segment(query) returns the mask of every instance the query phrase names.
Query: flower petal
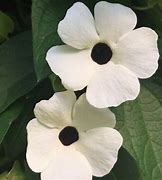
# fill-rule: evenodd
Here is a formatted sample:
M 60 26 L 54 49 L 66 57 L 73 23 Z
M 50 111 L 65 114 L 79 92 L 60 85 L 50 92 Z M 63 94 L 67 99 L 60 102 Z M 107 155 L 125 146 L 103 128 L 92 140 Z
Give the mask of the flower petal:
M 89 9 L 83 3 L 79 2 L 77 2 L 67 11 L 66 15 L 63 20 L 59 23 L 58 28 L 58 33 L 61 38 L 63 42 L 73 47 L 78 49 L 82 49 L 86 48 L 91 47 L 97 42 L 99 41 L 99 38 L 96 31 L 94 23 L 94 19 Z
M 109 44 L 112 40 L 112 42 L 116 42 L 121 36 L 134 29 L 136 25 L 137 21 L 137 18 L 135 13 L 129 8 L 120 4 L 112 3 L 114 4 L 103 1 L 102 1 L 98 3 L 97 3 L 94 10 L 95 16 L 95 21 L 96 27 L 98 31 L 99 35 L 102 40 L 108 40 Z
M 41 179 L 44 180 L 91 180 L 92 178 L 92 171 L 90 166 L 88 162 L 84 156 L 79 152 L 66 148 L 68 149 L 61 152 L 60 151 L 57 155 L 49 165 L 46 170 L 41 173 Z
M 158 62 L 159 54 L 157 45 L 157 41 L 158 37 L 156 33 L 152 29 L 143 27 L 135 30 L 127 34 L 120 39 L 115 50 L 114 56 L 119 62 L 120 63 L 128 68 L 132 71 L 140 78 L 147 78 L 153 75 L 157 69 L 158 67 Z
M 123 139 L 119 132 L 114 129 L 110 128 L 102 127 L 103 128 L 98 128 L 89 130 L 85 133 L 80 134 L 80 139 L 76 143 L 76 149 L 85 155 L 85 156 L 89 162 L 92 168 L 93 175 L 96 176 L 100 177 L 105 175 L 108 174 L 116 162 L 117 160 L 118 155 L 118 151 L 122 144 Z
M 51 129 L 41 125 L 35 118 L 28 123 L 27 127 L 28 139 L 27 152 L 26 156 L 29 167 L 35 172 L 40 172 L 45 169 L 48 165 L 48 164 L 55 155 L 55 150 L 57 147 L 57 149 L 61 148 L 61 144 L 58 139 L 58 136 L 59 130 L 55 129 Z
M 102 70 L 95 75 L 89 84 L 87 88 L 87 90 L 86 94 L 88 102 L 94 106 L 99 108 L 103 108 L 113 106 L 117 106 L 125 101 L 135 99 L 138 95 L 140 90 L 140 86 L 139 81 L 135 74 L 128 70 L 128 69 L 121 65 L 116 65 L 111 62 L 109 62 L 105 67 L 104 65 Z
M 87 85 L 93 74 L 98 66 L 91 58 L 90 54 L 90 50 L 77 50 L 69 46 L 64 45 L 62 46 L 56 46 L 51 48 L 47 53 L 46 59 L 49 65 L 53 72 L 59 76 L 62 80 L 62 82 L 67 89 L 78 90 L 84 89 L 83 88 Z
M 59 128 L 66 125 L 71 124 L 71 112 L 74 104 L 76 100 L 76 96 L 75 96 L 74 92 L 70 91 L 65 91 L 63 92 L 58 92 L 53 95 L 49 100 L 43 100 L 36 104 L 34 111 L 35 115 L 40 122 L 49 127 L 55 127 Z
M 73 113 L 73 122 L 72 122 L 74 126 L 83 131 L 90 129 L 96 128 L 99 127 L 114 127 L 116 123 L 115 115 L 107 108 L 101 109 L 96 108 L 88 103 L 86 99 L 85 93 L 79 97 L 79 98 L 76 102 L 74 106 Z

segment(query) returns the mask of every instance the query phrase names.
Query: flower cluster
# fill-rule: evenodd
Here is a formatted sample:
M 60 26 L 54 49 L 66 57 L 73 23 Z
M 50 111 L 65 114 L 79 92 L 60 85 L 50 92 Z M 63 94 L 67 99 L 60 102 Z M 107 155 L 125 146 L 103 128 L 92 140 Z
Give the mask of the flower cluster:
M 67 12 L 64 18 L 58 25 L 58 33 L 65 45 L 60 45 L 50 48 L 47 53 L 46 59 L 52 71 L 61 78 L 63 84 L 68 91 L 55 93 L 49 100 L 43 100 L 36 104 L 34 111 L 36 118 L 29 122 L 27 128 L 28 136 L 27 157 L 27 161 L 31 169 L 35 172 L 41 173 L 41 180 L 91 180 L 93 175 L 100 177 L 109 173 L 117 160 L 118 152 L 122 144 L 122 137 L 118 131 L 114 129 L 116 122 L 115 115 L 107 108 L 111 106 L 117 106 L 126 101 L 135 99 L 138 95 L 140 90 L 139 78 L 144 79 L 153 75 L 158 67 L 158 62 L 159 54 L 157 46 L 157 35 L 152 29 L 145 27 L 135 29 L 137 22 L 136 14 L 129 8 L 119 4 L 102 1 L 96 4 L 94 10 L 94 19 L 89 9 L 83 3 L 79 2 L 75 3 Z M 73 91 L 80 90 L 86 87 L 86 93 L 81 95 L 77 100 Z

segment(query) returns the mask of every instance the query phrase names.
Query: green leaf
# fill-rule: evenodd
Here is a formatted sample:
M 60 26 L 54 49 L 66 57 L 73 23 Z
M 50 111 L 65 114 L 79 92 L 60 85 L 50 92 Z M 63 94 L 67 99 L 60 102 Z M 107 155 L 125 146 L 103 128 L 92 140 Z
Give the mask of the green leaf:
M 157 3 L 162 10 L 162 0 L 148 0 L 148 4 L 152 6 L 156 5 Z
M 16 161 L 13 166 L 11 170 L 8 174 L 6 172 L 2 174 L 3 180 L 26 180 L 25 174 L 23 172 L 21 168 L 19 163 L 17 162 L 19 161 Z
M 158 3 L 161 9 L 162 9 L 162 1 L 160 0 L 159 1 L 159 3 Z
M 14 23 L 10 17 L 1 11 L 0 12 L 0 38 L 3 39 L 7 39 L 8 38 L 8 34 L 12 32 L 14 29 Z
M 152 80 L 142 81 L 141 84 L 141 91 L 137 99 L 133 101 L 127 102 L 120 106 L 114 109 L 117 119 L 117 127 L 122 135 L 124 139 L 124 146 L 135 159 L 139 167 L 142 180 L 162 180 L 162 79 L 158 80 L 153 78 Z
M 117 162 L 109 174 L 101 178 L 97 177 L 94 177 L 93 180 L 139 180 L 139 174 L 137 166 L 135 161 L 129 153 L 123 148 L 122 147 L 119 151 L 118 157 L 118 161 Z
M 148 6 L 151 7 L 155 6 L 159 1 L 160 0 L 148 0 Z
M 52 84 L 53 90 L 56 92 L 65 91 L 66 90 L 63 85 L 62 86 L 61 79 L 59 77 L 54 74 L 51 74 L 49 77 L 50 80 Z
M 46 77 L 50 72 L 49 68 L 45 60 L 46 53 L 48 49 L 52 46 L 56 45 L 61 44 L 61 42 L 57 33 L 57 26 L 59 22 L 64 16 L 67 8 L 71 6 L 74 1 L 73 0 L 69 2 L 70 1 L 59 0 L 61 1 L 51 0 L 35 0 L 33 1 L 32 10 L 32 17 L 33 35 L 33 39 L 34 45 L 33 43 L 34 53 L 34 59 L 35 67 L 37 75 L 37 79 L 40 80 Z
M 160 55 L 159 62 L 158 61 L 159 65 L 159 66 L 154 76 L 161 77 L 162 77 L 162 39 L 158 39 L 158 47 Z
M 0 143 L 1 145 L 2 141 L 6 134 L 12 122 L 13 121 L 18 117 L 23 108 L 23 104 L 24 105 L 22 101 L 18 101 L 13 104 L 5 111 L 0 114 Z
M 137 1 L 139 0 L 135 1 L 132 1 L 133 5 L 134 3 L 134 8 L 141 11 L 152 9 L 158 2 L 158 0 L 145 0 L 139 1 L 141 0 Z
M 26 128 L 27 124 L 30 120 L 34 118 L 33 110 L 35 106 L 36 103 L 43 99 L 47 99 L 52 96 L 53 93 L 51 85 L 49 81 L 50 80 L 48 80 L 41 83 L 29 94 L 28 95 L 22 111 L 18 118 L 13 122 L 3 141 L 3 145 L 6 157 L 10 159 L 11 162 L 26 152 L 27 139 L 27 135 Z
M 24 106 L 24 107 L 21 113 L 14 123 L 11 126 L 4 139 L 3 143 L 6 156 L 12 161 L 19 157 L 24 151 L 25 151 L 27 142 L 26 139 L 27 139 L 26 126 L 29 120 L 31 120 L 33 117 L 33 112 L 34 104 L 35 104 L 32 100 L 28 99 L 28 100 Z
M 161 59 L 162 57 L 162 38 L 160 39 L 158 39 L 158 46 L 161 58 L 160 56 Z
M 20 97 L 24 95 L 30 91 L 35 85 L 36 83 L 36 79 L 32 60 L 32 47 L 31 32 L 25 32 L 19 35 L 18 35 L 7 41 L 0 46 L 0 58 L 1 56 L 0 65 L 0 112 L 4 111 L 10 104 Z
M 7 176 L 7 172 L 2 172 L 4 173 L 0 174 L 0 180 L 5 180 L 6 176 Z
M 33 36 L 33 40 L 34 60 L 35 68 L 37 76 L 38 81 L 48 76 L 51 72 L 47 64 L 45 59 L 47 50 L 51 47 L 55 45 L 63 44 L 60 39 L 57 32 L 57 29 L 59 21 L 63 19 L 66 13 L 67 9 L 71 7 L 73 3 L 77 1 L 78 0 L 72 0 L 68 1 L 62 0 L 33 0 L 32 9 L 32 20 Z M 84 1 L 84 2 L 92 11 L 95 4 L 98 0 L 88 0 Z M 121 0 L 119 1 L 125 3 L 127 2 L 127 5 L 130 0 Z M 116 0 L 112 0 L 113 2 Z
M 25 168 L 25 172 L 27 179 L 28 180 L 40 180 L 40 174 L 38 173 L 34 173 L 29 167 L 26 161 L 25 162 L 24 164 Z
M 23 171 L 22 170 L 20 165 L 18 161 L 16 161 L 13 166 L 11 170 L 9 171 L 11 172 L 8 172 L 6 171 L 1 174 L 0 175 L 0 180 L 27 180 Z

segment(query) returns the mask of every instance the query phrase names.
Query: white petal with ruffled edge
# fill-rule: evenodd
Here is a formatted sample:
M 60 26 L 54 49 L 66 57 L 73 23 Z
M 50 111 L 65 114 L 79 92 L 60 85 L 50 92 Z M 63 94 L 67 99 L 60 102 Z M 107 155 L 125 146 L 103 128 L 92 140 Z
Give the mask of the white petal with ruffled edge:
M 62 80 L 62 82 L 67 89 L 78 90 L 80 90 L 84 88 L 88 84 L 94 73 L 99 66 L 91 59 L 91 51 L 89 50 L 77 50 L 69 46 L 63 45 L 61 46 L 56 46 L 51 48 L 47 53 L 46 59 L 49 65 L 53 72 L 59 76 Z
M 73 121 L 72 123 L 74 126 L 80 128 L 78 129 L 84 131 L 86 130 L 95 128 L 100 127 L 110 127 L 114 128 L 114 127 L 116 123 L 115 115 L 107 108 L 101 109 L 96 108 L 88 103 L 86 99 L 86 95 L 84 94 L 82 95 L 81 95 L 75 104 L 73 110 Z
M 123 141 L 122 137 L 119 132 L 111 128 L 95 128 L 97 129 L 93 129 L 89 130 L 85 133 L 80 134 L 79 142 L 78 140 L 75 145 L 77 150 L 84 154 L 90 164 L 92 168 L 92 172 L 94 176 L 100 177 L 105 175 L 108 174 L 116 162 L 117 160 L 118 155 L 118 151 L 121 146 Z
M 94 106 L 99 108 L 103 108 L 113 106 L 117 106 L 126 101 L 135 99 L 138 95 L 140 90 L 140 86 L 139 81 L 136 75 L 123 66 L 121 65 L 117 65 L 111 62 L 110 62 L 100 70 L 102 71 L 97 73 L 96 73 L 88 85 L 86 95 L 88 102 Z
M 27 126 L 27 135 L 28 142 L 27 151 L 26 155 L 27 161 L 31 169 L 35 172 L 41 172 L 45 169 L 46 169 L 49 163 L 55 154 L 56 149 L 59 150 L 62 146 L 58 138 L 59 130 L 55 129 L 51 129 L 46 127 L 42 125 L 35 119 L 34 119 L 30 121 Z
M 135 73 L 139 78 L 147 78 L 153 75 L 157 69 L 158 67 L 159 51 L 158 53 L 157 41 L 158 37 L 156 33 L 152 29 L 143 27 L 138 29 L 137 29 L 127 34 L 120 39 L 115 50 L 114 55 L 114 56 L 118 62 L 119 63 L 125 66 Z
M 91 180 L 92 178 L 92 171 L 90 166 L 88 162 L 84 156 L 79 152 L 78 152 L 74 150 L 69 149 L 62 151 L 58 152 L 54 159 L 52 160 L 46 170 L 44 170 L 41 174 L 41 179 L 44 180 Z
M 83 49 L 91 47 L 97 42 L 99 41 L 99 38 L 95 28 L 94 21 L 94 19 L 89 9 L 83 3 L 79 2 L 77 2 L 69 9 L 68 10 L 64 19 L 59 23 L 58 28 L 58 33 L 61 38 L 63 42 L 75 48 L 79 49 Z
M 94 9 L 95 17 L 95 22 L 97 30 L 101 39 L 110 43 L 111 41 L 115 43 L 116 43 L 119 38 L 123 35 L 130 31 L 132 31 L 135 27 L 137 22 L 137 18 L 135 13 L 129 8 L 120 4 L 113 3 L 109 3 L 105 1 L 101 1 L 96 4 Z
M 43 100 L 36 104 L 35 108 L 34 109 L 34 113 L 38 121 L 39 121 L 45 125 L 46 126 L 51 127 L 55 127 L 59 128 L 66 125 L 71 124 L 71 112 L 74 104 L 76 100 L 76 96 L 75 96 L 74 92 L 70 91 L 65 91 L 63 92 L 58 92 L 53 95 L 49 100 Z

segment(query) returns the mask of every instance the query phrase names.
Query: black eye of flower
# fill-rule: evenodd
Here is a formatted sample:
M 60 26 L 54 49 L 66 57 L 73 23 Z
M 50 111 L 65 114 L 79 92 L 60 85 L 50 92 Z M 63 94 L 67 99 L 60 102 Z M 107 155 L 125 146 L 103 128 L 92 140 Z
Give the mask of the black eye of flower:
M 107 44 L 103 43 L 100 43 L 96 44 L 93 48 L 91 53 L 91 57 L 93 60 L 94 61 L 99 64 L 101 64 L 99 65 L 105 64 L 111 59 L 112 55 L 112 51 L 111 49 Z
M 67 146 L 70 145 L 75 142 L 79 139 L 79 134 L 76 128 L 71 126 L 68 126 L 64 128 L 64 130 L 63 128 L 59 134 L 59 139 L 63 145 Z

